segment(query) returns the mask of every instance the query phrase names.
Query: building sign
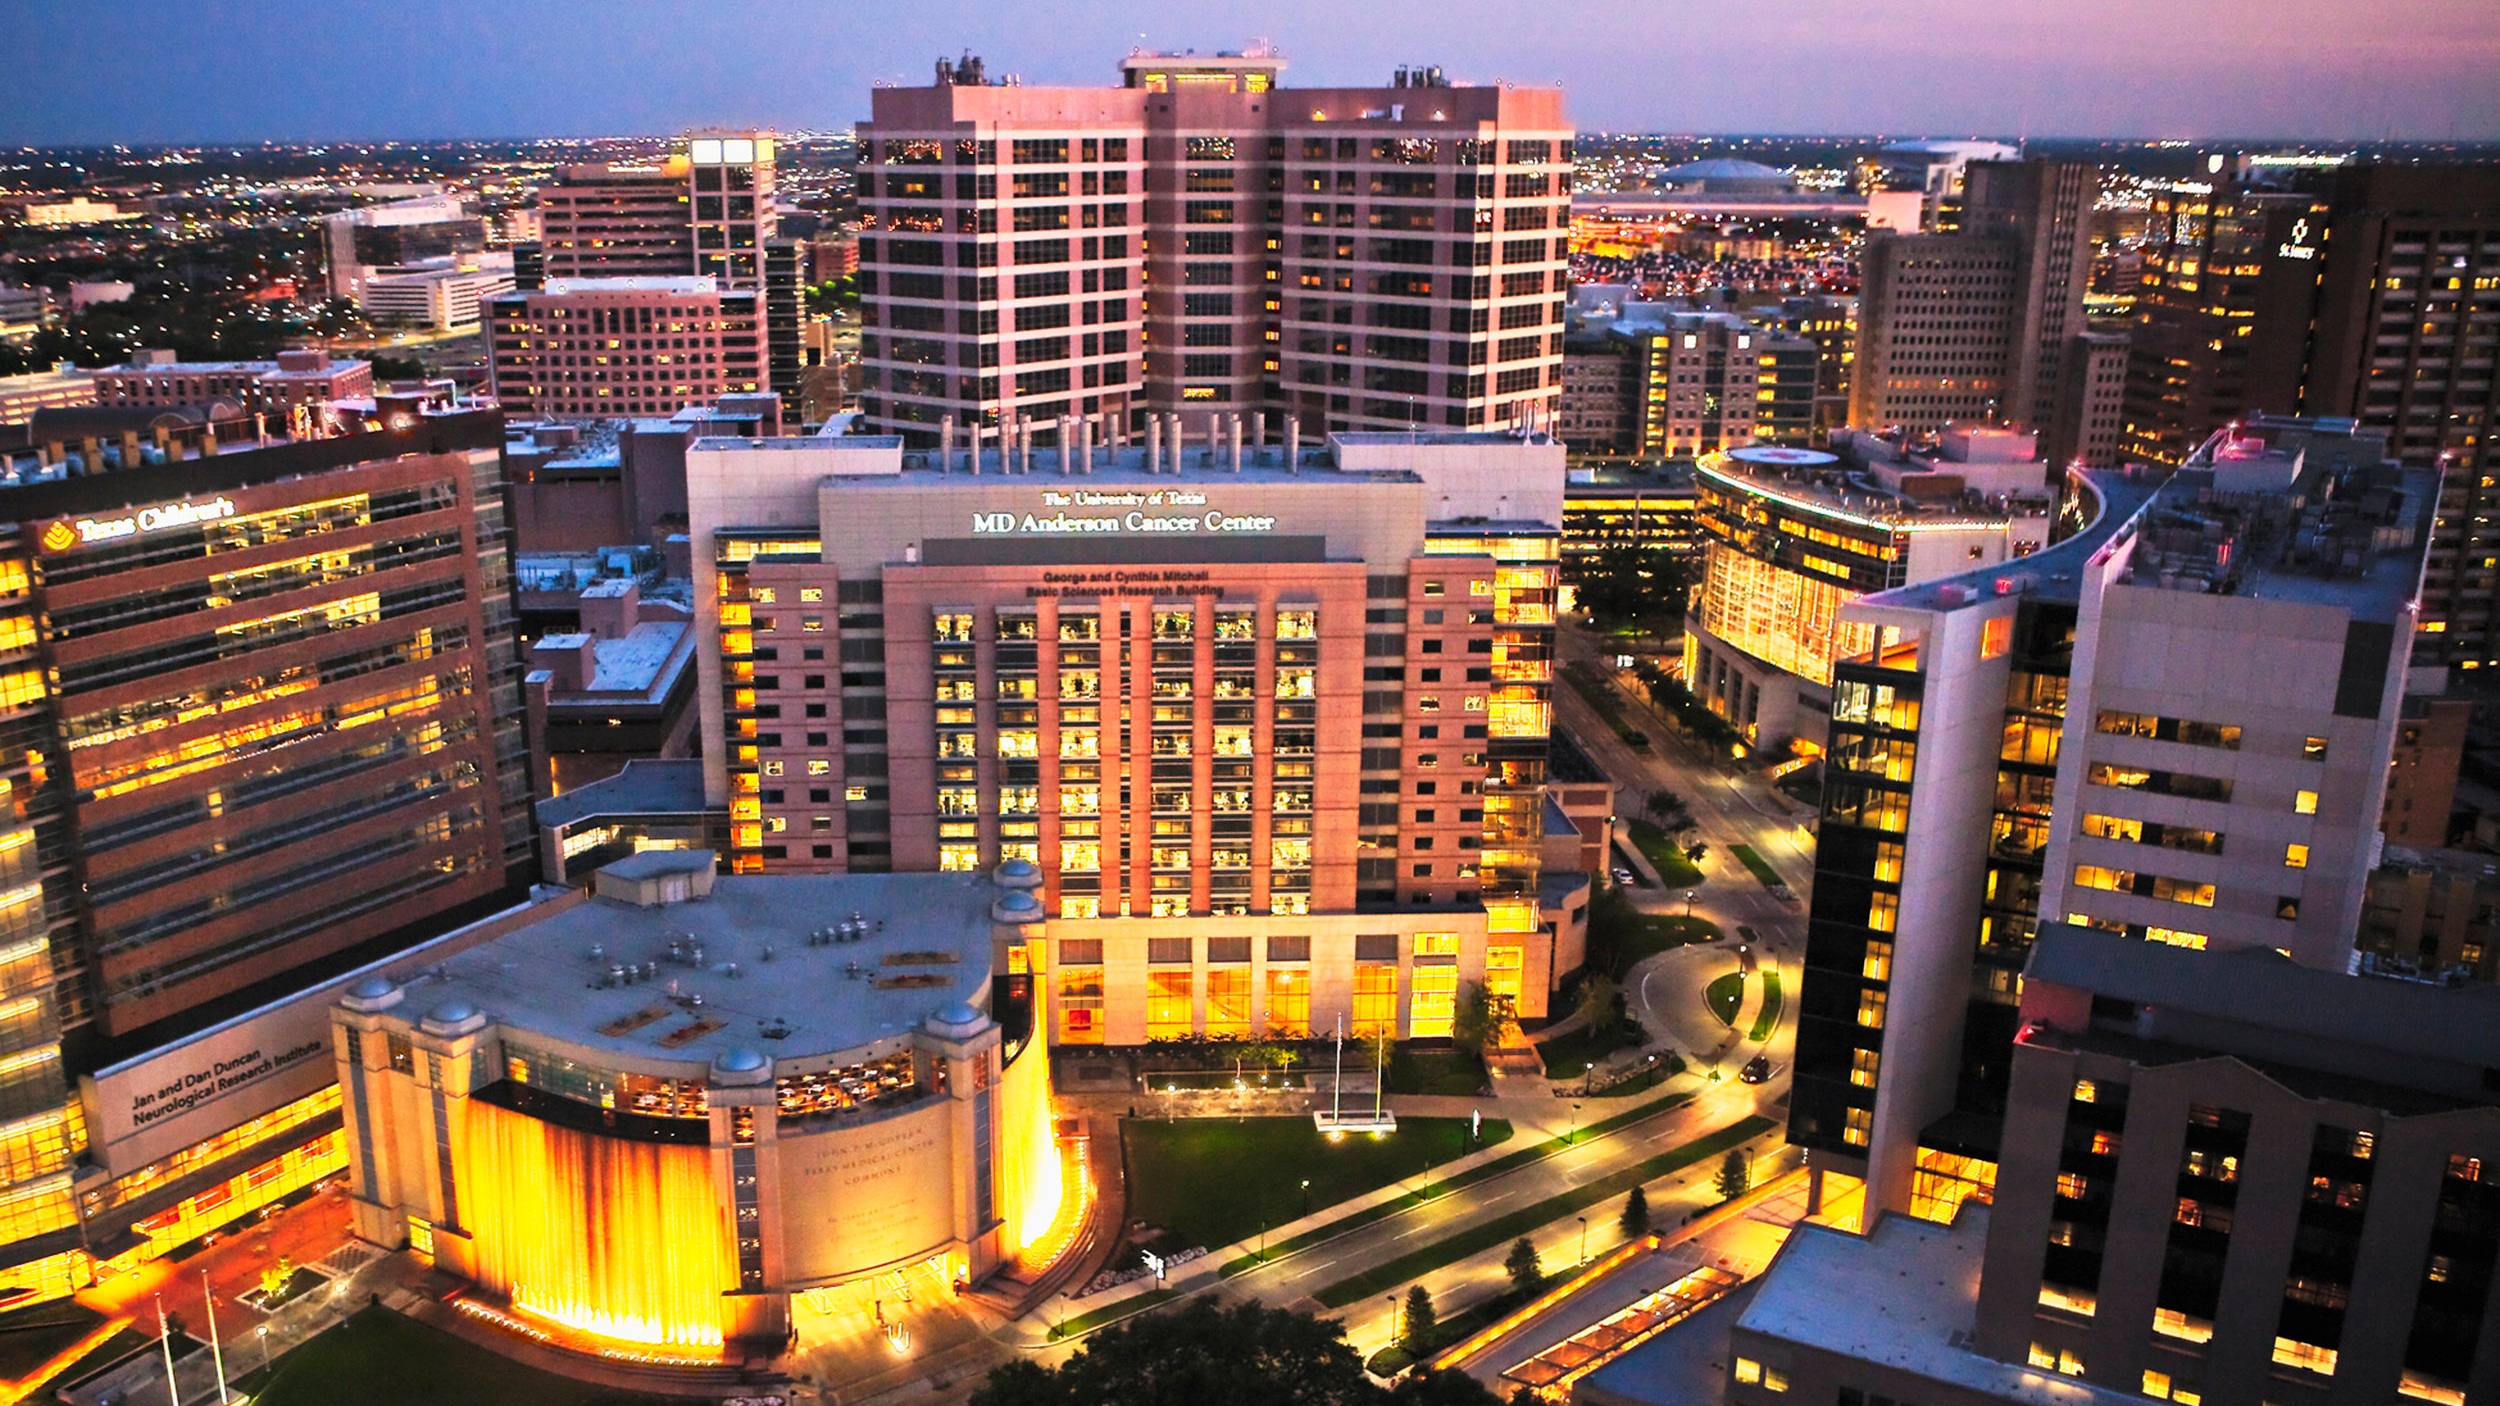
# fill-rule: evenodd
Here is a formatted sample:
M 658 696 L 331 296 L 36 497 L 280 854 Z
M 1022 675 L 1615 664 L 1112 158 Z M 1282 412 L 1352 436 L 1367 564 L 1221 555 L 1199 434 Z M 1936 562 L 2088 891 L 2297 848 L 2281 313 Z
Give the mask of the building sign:
M 2282 257 L 2304 260 L 2315 260 L 2318 256 L 2318 248 L 2306 242 L 2310 233 L 2309 221 L 2304 217 L 2295 219 L 2291 227 L 2289 240 L 2278 245 L 2277 254 Z
M 195 526 L 234 516 L 236 509 L 232 500 L 222 497 L 203 501 L 189 501 L 153 506 L 120 517 L 64 519 L 53 522 L 42 534 L 39 541 L 47 551 L 60 552 L 78 545 L 90 545 L 175 528 Z
M 975 536 L 1056 536 L 1102 534 L 1123 535 L 1256 534 L 1274 532 L 1278 520 L 1272 515 L 1234 515 L 1209 506 L 1206 494 L 1188 489 L 1104 490 L 1043 490 L 1041 513 L 1002 511 L 973 513 L 970 528 Z
M 102 1164 L 117 1173 L 148 1163 L 315 1092 L 335 1079 L 328 1009 L 343 982 L 332 982 L 82 1080 L 93 1139 Z

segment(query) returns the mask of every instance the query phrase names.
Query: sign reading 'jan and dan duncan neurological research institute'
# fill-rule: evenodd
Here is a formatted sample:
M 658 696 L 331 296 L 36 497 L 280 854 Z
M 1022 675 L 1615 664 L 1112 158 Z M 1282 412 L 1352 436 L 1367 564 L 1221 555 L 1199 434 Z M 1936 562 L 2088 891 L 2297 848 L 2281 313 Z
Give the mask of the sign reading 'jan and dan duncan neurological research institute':
M 976 535 L 1050 536 L 1096 534 L 1184 535 L 1197 534 L 1261 534 L 1275 531 L 1278 519 L 1271 515 L 1236 515 L 1209 506 L 1206 494 L 1186 489 L 1097 490 L 1043 490 L 1041 512 L 994 511 L 971 514 L 971 531 Z

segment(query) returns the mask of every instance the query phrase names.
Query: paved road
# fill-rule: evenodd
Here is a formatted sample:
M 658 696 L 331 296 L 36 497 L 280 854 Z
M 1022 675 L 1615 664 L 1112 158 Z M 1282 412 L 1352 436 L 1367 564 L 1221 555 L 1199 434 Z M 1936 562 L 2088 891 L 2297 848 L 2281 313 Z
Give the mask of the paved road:
M 1785 1088 L 1805 930 L 1803 898 L 1810 888 L 1813 849 L 1797 828 L 1808 812 L 1774 791 L 1752 769 L 1741 772 L 1703 756 L 1683 741 L 1673 724 L 1641 702 L 1633 688 L 1617 689 L 1626 720 L 1652 740 L 1647 749 L 1628 748 L 1568 681 L 1557 681 L 1557 723 L 1622 790 L 1617 811 L 1627 819 L 1640 815 L 1648 793 L 1667 788 L 1687 800 L 1698 823 L 1698 838 L 1710 846 L 1703 884 L 1689 890 L 1629 886 L 1627 894 L 1646 913 L 1708 917 L 1729 935 L 1722 944 L 1666 954 L 1627 973 L 1626 994 L 1636 1016 L 1665 1043 L 1688 1052 L 1711 1048 L 1707 1037 L 1726 1033 L 1696 1002 L 1710 977 L 1739 966 L 1737 928 L 1750 926 L 1757 938 L 1743 957 L 1779 970 L 1782 1001 L 1778 1027 L 1766 1048 L 1781 1072 L 1768 1087 Z M 1560 631 L 1563 660 L 1586 662 L 1611 679 L 1616 673 L 1604 640 L 1568 623 Z M 1773 897 L 1730 852 L 1737 842 L 1752 845 L 1800 897 L 1794 904 Z M 1749 1025 L 1760 995 L 1751 986 L 1741 1025 Z

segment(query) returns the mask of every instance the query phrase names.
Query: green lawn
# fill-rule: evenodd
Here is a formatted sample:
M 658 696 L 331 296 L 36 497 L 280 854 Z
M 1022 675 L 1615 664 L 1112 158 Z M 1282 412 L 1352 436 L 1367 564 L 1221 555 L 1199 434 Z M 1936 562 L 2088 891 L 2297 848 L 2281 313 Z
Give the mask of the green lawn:
M 433 1406 L 450 1401 L 470 1406 L 660 1406 L 689 1400 L 623 1391 L 555 1375 L 520 1364 L 384 1309 L 370 1308 L 280 1358 L 255 1406 L 329 1406 L 352 1401 L 364 1406 Z
M 1627 830 L 1633 842 L 1657 869 L 1663 886 L 1672 889 L 1687 888 L 1705 881 L 1702 870 L 1686 858 L 1683 852 L 1661 828 L 1646 820 L 1632 818 L 1627 821 Z
M 1481 1060 L 1465 1051 L 1410 1051 L 1401 1049 L 1392 1055 L 1389 1066 L 1389 1089 L 1391 1093 L 1467 1097 L 1477 1096 L 1486 1086 L 1486 1075 Z
M 1593 1064 L 1614 1052 L 1641 1044 L 1646 1036 L 1638 1023 L 1623 1018 L 1601 1035 L 1584 1026 L 1548 1040 L 1538 1042 L 1536 1047 L 1550 1079 L 1575 1078 L 1586 1072 Z
M 1310 1180 L 1308 1207 L 1317 1211 L 1466 1154 L 1467 1119 L 1400 1119 L 1398 1131 L 1383 1138 L 1357 1134 L 1332 1141 L 1320 1134 L 1309 1117 L 1156 1121 L 1132 1118 L 1122 1123 L 1131 1218 L 1164 1228 L 1181 1244 L 1214 1249 L 1259 1236 L 1261 1225 L 1281 1226 L 1305 1214 L 1301 1181 Z M 1505 1141 L 1512 1134 L 1508 1123 L 1488 1118 L 1483 1125 L 1484 1146 Z
M 1602 889 L 1593 900 L 1589 916 L 1588 968 L 1620 980 L 1634 964 L 1648 956 L 1693 942 L 1715 941 L 1721 930 L 1706 918 L 1650 914 L 1640 911 L 1619 888 Z
M 1780 975 L 1776 968 L 1766 968 L 1762 974 L 1764 993 L 1762 1006 L 1747 1038 L 1757 1043 L 1767 1040 L 1776 1026 L 1781 1012 L 1782 992 Z
M 1780 884 L 1784 882 L 1776 870 L 1750 845 L 1738 844 L 1730 847 L 1736 858 L 1766 887 Z
M 1721 928 L 1707 919 L 1698 917 L 1642 915 L 1638 928 L 1625 934 L 1619 941 L 1617 947 L 1619 970 L 1628 971 L 1632 965 L 1650 956 L 1685 945 L 1714 941 L 1721 936 Z
M 1713 979 L 1706 988 L 1705 997 L 1711 1011 L 1723 1024 L 1732 1027 L 1742 1003 L 1743 987 L 1743 976 L 1741 972 L 1730 972 Z
M 1589 1207 L 1624 1195 L 1629 1189 L 1716 1156 L 1778 1126 L 1773 1120 L 1755 1115 L 1672 1150 L 1577 1187 L 1564 1194 L 1465 1230 L 1320 1289 L 1313 1295 L 1324 1307 L 1341 1308 L 1369 1297 L 1386 1294 L 1407 1281 L 1552 1224 Z

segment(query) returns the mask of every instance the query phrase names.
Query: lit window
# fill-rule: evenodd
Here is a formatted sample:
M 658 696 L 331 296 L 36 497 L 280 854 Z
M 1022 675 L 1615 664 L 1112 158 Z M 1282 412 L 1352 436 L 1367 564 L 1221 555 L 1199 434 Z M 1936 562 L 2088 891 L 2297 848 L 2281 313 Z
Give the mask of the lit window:
M 2213 1327 L 2210 1321 L 2188 1315 L 2178 1310 L 2157 1308 L 2152 1326 L 2156 1333 L 2193 1342 L 2208 1342 L 2212 1339 Z
M 2296 793 L 2294 809 L 2296 813 L 2306 815 L 2316 813 L 2318 804 L 2318 793 L 2311 790 L 2301 790 Z
M 2309 848 L 2306 844 L 2294 843 L 2287 846 L 2284 863 L 2287 868 L 2306 868 L 2309 860 Z

